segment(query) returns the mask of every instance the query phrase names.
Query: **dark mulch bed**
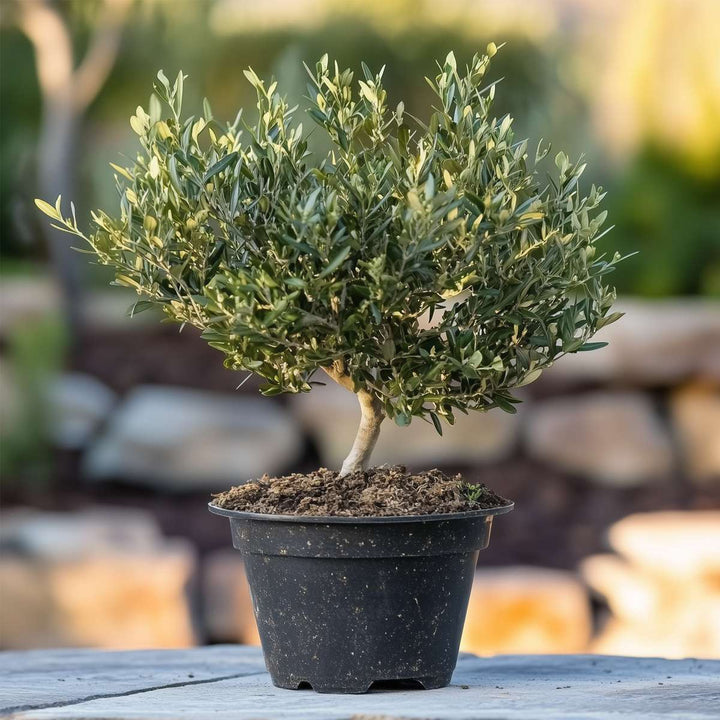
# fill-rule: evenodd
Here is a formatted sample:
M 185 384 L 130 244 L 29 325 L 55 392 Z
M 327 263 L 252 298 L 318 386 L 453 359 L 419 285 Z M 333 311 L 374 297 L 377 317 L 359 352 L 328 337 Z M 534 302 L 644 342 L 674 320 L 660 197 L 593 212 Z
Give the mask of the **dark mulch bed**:
M 450 476 L 437 469 L 414 473 L 409 472 L 403 465 L 379 467 L 342 476 L 336 471 L 323 468 L 307 474 L 293 474 L 275 479 L 267 476 L 235 487 L 214 497 L 214 504 L 225 509 L 272 514 L 310 516 L 381 517 L 455 513 L 504 506 L 509 502 L 483 485 L 468 486 L 459 475 Z

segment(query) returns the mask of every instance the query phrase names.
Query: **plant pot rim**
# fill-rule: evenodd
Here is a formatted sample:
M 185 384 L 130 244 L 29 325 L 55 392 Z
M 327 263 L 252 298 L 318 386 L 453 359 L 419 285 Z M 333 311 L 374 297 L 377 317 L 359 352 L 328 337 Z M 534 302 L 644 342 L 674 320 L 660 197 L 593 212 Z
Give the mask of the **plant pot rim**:
M 514 502 L 510 501 L 506 504 L 496 507 L 456 513 L 437 513 L 421 515 L 373 516 L 334 516 L 290 515 L 252 512 L 233 510 L 219 507 L 210 502 L 207 507 L 211 513 L 237 520 L 254 520 L 296 523 L 333 524 L 370 524 L 411 523 L 437 522 L 442 521 L 496 516 L 508 513 L 514 509 Z

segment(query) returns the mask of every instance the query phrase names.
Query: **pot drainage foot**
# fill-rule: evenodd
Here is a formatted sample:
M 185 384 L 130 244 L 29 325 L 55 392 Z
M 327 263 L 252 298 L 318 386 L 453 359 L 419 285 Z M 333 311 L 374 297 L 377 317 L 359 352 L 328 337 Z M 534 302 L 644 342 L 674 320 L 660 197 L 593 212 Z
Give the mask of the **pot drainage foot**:
M 283 685 L 275 684 L 279 687 L 296 690 L 305 690 L 309 689 L 321 694 L 363 694 L 369 691 L 371 682 L 337 684 L 333 682 L 320 682 L 302 681 L 298 683 Z
M 370 692 L 379 691 L 389 691 L 412 690 L 422 690 L 426 688 L 419 679 L 394 679 L 392 680 L 382 680 L 374 681 L 370 687 Z
M 421 685 L 426 690 L 437 689 L 447 687 L 451 681 L 452 673 L 446 674 L 435 675 L 416 678 L 415 681 Z
M 278 687 L 293 690 L 311 690 L 321 694 L 363 694 L 369 692 L 392 692 L 412 690 L 427 690 L 445 687 L 450 684 L 451 673 L 413 678 L 388 679 L 372 681 L 360 681 L 350 682 L 346 680 L 340 681 L 327 680 L 313 681 L 309 680 L 285 682 L 274 680 L 274 684 Z
M 371 681 L 349 683 L 345 681 L 338 682 L 333 680 L 325 681 L 320 681 L 304 680 L 300 681 L 294 680 L 279 680 L 273 677 L 273 684 L 277 687 L 290 690 L 311 690 L 321 694 L 362 694 L 368 692 L 371 685 Z
M 413 678 L 376 681 L 372 683 L 370 691 L 390 691 L 413 690 L 428 690 L 446 687 L 450 684 L 451 678 L 451 674 L 443 674 Z

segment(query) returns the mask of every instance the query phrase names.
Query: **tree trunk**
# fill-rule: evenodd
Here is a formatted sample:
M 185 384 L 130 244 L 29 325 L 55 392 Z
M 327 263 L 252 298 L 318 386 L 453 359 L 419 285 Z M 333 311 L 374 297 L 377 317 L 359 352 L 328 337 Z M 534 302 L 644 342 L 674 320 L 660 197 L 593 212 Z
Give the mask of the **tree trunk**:
M 381 424 L 385 416 L 381 401 L 372 393 L 363 389 L 355 391 L 351 377 L 345 373 L 343 361 L 336 361 L 332 367 L 324 367 L 323 370 L 336 382 L 357 395 L 361 410 L 361 421 L 351 451 L 345 459 L 340 470 L 341 477 L 367 468 L 369 460 L 378 438 L 380 431 Z
M 361 420 L 355 440 L 350 452 L 344 461 L 340 473 L 341 477 L 367 468 L 371 454 L 377 441 L 384 416 L 381 403 L 370 393 L 363 390 L 357 393 L 362 413 Z
M 61 194 L 66 202 L 75 196 L 74 152 L 80 121 L 71 101 L 53 101 L 46 98 L 38 150 L 38 185 L 40 196 L 51 202 Z M 73 251 L 67 234 L 44 225 L 50 258 L 55 271 L 55 276 L 60 286 L 62 304 L 72 340 L 76 341 L 83 328 L 82 272 L 77 254 Z
M 116 60 L 124 23 L 132 0 L 105 0 L 82 62 L 74 69 L 72 40 L 69 27 L 56 7 L 45 0 L 23 0 L 18 5 L 18 25 L 33 45 L 43 109 L 42 124 L 38 150 L 38 183 L 41 197 L 52 203 L 61 194 L 66 202 L 72 198 L 75 188 L 75 146 L 86 110 L 102 87 Z M 80 265 L 66 234 L 49 227 L 44 223 L 50 257 L 62 294 L 62 300 L 72 339 L 76 339 L 82 327 L 82 289 Z

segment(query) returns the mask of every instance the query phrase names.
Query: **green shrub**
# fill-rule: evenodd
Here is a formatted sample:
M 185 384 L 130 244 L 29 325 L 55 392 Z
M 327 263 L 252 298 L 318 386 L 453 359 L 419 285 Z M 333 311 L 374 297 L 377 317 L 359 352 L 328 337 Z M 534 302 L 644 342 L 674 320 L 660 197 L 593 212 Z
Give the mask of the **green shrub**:
M 604 193 L 593 185 L 584 196 L 578 184 L 585 166 L 558 152 L 554 177 L 537 169 L 547 150 L 539 148 L 529 162 L 527 142 L 514 139 L 511 116 L 492 117 L 495 84 L 483 80 L 496 48 L 492 43 L 461 72 L 451 52 L 429 82 L 438 102 L 427 125 L 405 113 L 402 103 L 390 109 L 381 76 L 364 66 L 362 81 L 322 58 L 309 73 L 309 116 L 329 138 L 333 150 L 320 162 L 312 163 L 305 131 L 272 81 L 268 86 L 251 69 L 244 73 L 257 92 L 258 121 L 250 127 L 240 114 L 229 125 L 216 122 L 206 101 L 202 116 L 182 119 L 183 74 L 172 85 L 161 72 L 147 111 L 140 107 L 130 122 L 143 147 L 131 169 L 114 166 L 121 199 L 119 216 L 93 212 L 94 232 L 87 238 L 57 204 L 37 203 L 61 228 L 86 239 L 101 262 L 116 269 L 116 283 L 134 288 L 142 298 L 135 311 L 158 304 L 172 320 L 200 327 L 208 342 L 225 353 L 227 367 L 254 372 L 265 378 L 264 394 L 308 391 L 319 368 L 359 396 L 363 414 L 358 440 L 342 471 L 364 468 L 385 414 L 405 426 L 414 415 L 432 421 L 440 433 L 442 418 L 452 424 L 456 410 L 516 409 L 512 389 L 530 383 L 560 355 L 601 346 L 587 341 L 596 330 L 620 316 L 608 313 L 615 296 L 604 280 L 619 258 L 595 254 L 606 212 L 598 210 Z
M 611 197 L 610 207 L 616 228 L 613 234 L 613 244 L 622 251 L 636 249 L 647 259 L 644 263 L 629 262 L 620 266 L 614 280 L 620 291 L 654 297 L 666 297 L 674 295 L 700 295 L 720 297 L 720 163 L 708 159 L 707 167 L 700 171 L 689 167 L 688 163 L 657 148 L 648 147 L 643 150 L 628 167 Z

